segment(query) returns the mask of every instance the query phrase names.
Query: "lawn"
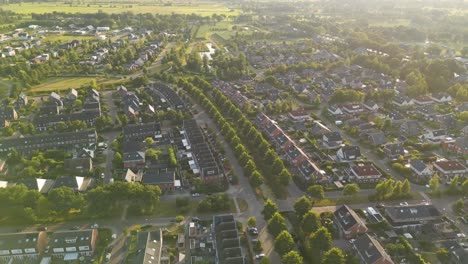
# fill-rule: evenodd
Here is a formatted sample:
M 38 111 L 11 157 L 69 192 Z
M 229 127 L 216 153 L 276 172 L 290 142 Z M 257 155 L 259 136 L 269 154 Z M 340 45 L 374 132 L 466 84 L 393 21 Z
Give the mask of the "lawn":
M 40 40 L 45 43 L 46 42 L 55 42 L 57 41 L 61 43 L 65 43 L 76 39 L 83 41 L 92 40 L 96 40 L 96 37 L 94 36 L 83 36 L 77 35 L 73 36 L 58 34 L 54 35 L 46 35 L 44 39 Z
M 72 88 L 79 88 L 83 85 L 88 84 L 93 80 L 96 80 L 97 85 L 102 84 L 116 83 L 122 81 L 119 79 L 110 79 L 102 77 L 62 77 L 58 78 L 51 78 L 49 81 L 31 88 L 26 92 L 31 93 L 35 93 L 46 92 L 66 90 Z
M 64 2 L 42 2 L 38 3 L 34 2 L 23 3 L 3 5 L 0 6 L 3 10 L 7 10 L 22 14 L 62 12 L 69 13 L 95 13 L 99 11 L 107 13 L 121 13 L 125 12 L 142 13 L 173 14 L 171 13 L 188 14 L 192 14 L 192 13 L 204 16 L 210 16 L 215 13 L 220 15 L 224 14 L 227 16 L 234 16 L 238 15 L 238 11 L 232 9 L 223 4 L 210 2 L 189 4 L 181 4 L 167 5 L 156 4 L 152 2 L 143 3 L 127 2 L 128 1 L 111 4 L 95 4 L 83 2 L 82 4 L 78 4 L 74 3 L 71 5 Z

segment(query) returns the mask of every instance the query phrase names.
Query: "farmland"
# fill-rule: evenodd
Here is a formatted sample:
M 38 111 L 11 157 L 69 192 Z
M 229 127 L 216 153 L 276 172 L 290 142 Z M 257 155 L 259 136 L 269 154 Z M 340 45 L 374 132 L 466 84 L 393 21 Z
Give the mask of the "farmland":
M 147 13 L 170 14 L 174 13 L 185 14 L 192 14 L 192 13 L 204 16 L 210 16 L 215 13 L 220 15 L 233 16 L 238 15 L 238 11 L 231 8 L 220 3 L 204 3 L 163 5 L 151 3 L 142 3 L 138 4 L 132 3 L 124 3 L 124 2 L 113 4 L 93 4 L 89 3 L 76 4 L 78 3 L 69 4 L 62 2 L 33 3 L 23 3 L 3 5 L 0 7 L 4 10 L 7 10 L 22 14 L 61 12 L 70 13 L 94 13 L 98 12 L 113 13 L 122 13 L 126 12 L 139 13 Z

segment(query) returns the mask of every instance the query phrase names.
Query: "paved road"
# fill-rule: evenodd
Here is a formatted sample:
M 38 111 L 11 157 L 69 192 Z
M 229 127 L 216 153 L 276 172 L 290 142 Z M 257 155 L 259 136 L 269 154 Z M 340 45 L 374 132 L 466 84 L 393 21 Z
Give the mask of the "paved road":
M 229 144 L 227 143 L 215 124 L 202 108 L 193 102 L 196 109 L 197 113 L 194 117 L 199 125 L 204 125 L 206 124 L 213 129 L 216 134 L 216 140 L 221 143 L 225 151 L 225 155 L 230 161 L 233 171 L 238 177 L 239 181 L 238 185 L 230 185 L 227 193 L 229 193 L 235 201 L 239 197 L 247 201 L 248 205 L 248 208 L 245 212 L 237 214 L 238 220 L 242 222 L 245 227 L 247 224 L 247 218 L 251 216 L 256 218 L 257 226 L 259 233 L 258 239 L 260 240 L 264 249 L 264 253 L 269 257 L 271 263 L 280 263 L 280 257 L 273 249 L 273 239 L 266 229 L 266 223 L 261 213 L 263 209 L 263 205 L 257 198 L 248 180 L 244 175 L 242 167 L 239 164 Z
M 152 71 L 154 69 L 162 65 L 162 60 L 167 52 L 171 50 L 175 45 L 177 43 L 173 42 L 171 42 L 166 45 L 166 47 L 161 52 L 150 67 L 147 68 L 148 73 Z M 127 76 L 128 79 L 133 79 L 143 74 L 143 71 L 139 71 L 137 72 Z

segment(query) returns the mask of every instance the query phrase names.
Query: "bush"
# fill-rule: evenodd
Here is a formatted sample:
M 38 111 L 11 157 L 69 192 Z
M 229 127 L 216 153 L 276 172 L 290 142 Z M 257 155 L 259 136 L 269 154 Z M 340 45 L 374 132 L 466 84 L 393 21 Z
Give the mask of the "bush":
M 178 223 L 182 222 L 183 220 L 184 222 L 184 216 L 180 215 L 178 215 L 177 217 L 176 215 L 175 221 Z

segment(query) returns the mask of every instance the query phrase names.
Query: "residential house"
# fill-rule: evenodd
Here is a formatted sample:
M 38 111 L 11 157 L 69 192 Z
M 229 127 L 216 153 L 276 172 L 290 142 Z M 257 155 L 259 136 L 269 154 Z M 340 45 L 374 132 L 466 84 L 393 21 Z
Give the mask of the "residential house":
M 342 111 L 343 109 L 344 114 L 350 115 L 354 115 L 362 113 L 364 110 L 364 109 L 361 104 L 356 104 L 352 103 L 354 104 L 345 104 L 341 106 Z
M 47 242 L 45 232 L 34 232 L 30 233 L 6 233 L 0 234 L 0 263 L 39 263 L 39 257 L 44 250 Z
M 127 170 L 124 176 L 123 175 L 123 180 L 125 180 L 127 182 L 141 182 L 142 176 L 143 175 L 142 171 L 138 171 L 138 173 L 134 173 L 131 169 L 127 169 Z
M 459 162 L 455 160 L 440 160 L 442 161 L 437 161 L 433 163 L 433 167 L 436 172 L 437 172 L 440 178 L 445 177 L 446 180 L 449 180 L 456 176 L 460 178 L 462 178 L 468 176 L 468 169 Z
M 390 159 L 397 159 L 401 156 L 405 157 L 405 151 L 401 143 L 388 143 L 383 146 L 383 150 L 386 156 Z
M 67 95 L 67 99 L 72 102 L 76 101 L 78 98 L 78 91 L 74 89 L 71 89 L 69 93 Z
M 136 242 L 136 254 L 135 263 L 150 264 L 158 264 L 162 263 L 163 233 L 161 229 L 157 231 L 148 231 L 138 232 Z
M 402 96 L 395 96 L 395 98 L 393 100 L 393 104 L 394 104 L 400 107 L 404 107 L 409 106 L 414 104 L 414 100 L 408 97 Z
M 382 174 L 372 165 L 374 164 L 367 165 L 363 164 L 359 164 L 351 167 L 351 171 L 352 175 L 349 177 L 357 182 L 377 182 L 381 180 Z
M 442 129 L 451 130 L 456 129 L 458 124 L 458 122 L 456 118 L 453 113 L 448 114 L 440 115 L 436 116 L 436 121 L 440 126 Z
M 14 107 L 9 106 L 5 107 L 3 105 L 0 109 L 0 118 L 6 120 L 10 121 L 15 120 L 19 117 L 18 116 L 17 112 Z
M 373 101 L 372 100 L 368 100 L 363 103 L 363 107 L 369 111 L 372 112 L 376 112 L 378 111 L 380 107 Z
M 327 148 L 332 149 L 340 147 L 343 142 L 343 140 L 339 132 L 330 132 L 332 133 L 324 134 L 322 138 L 324 146 Z
M 16 183 L 18 184 L 22 184 L 26 186 L 29 190 L 35 190 L 43 194 L 47 194 L 54 184 L 54 180 L 48 179 L 30 178 L 29 178 L 21 180 Z
M 434 94 L 430 95 L 430 97 L 434 102 L 441 103 L 448 103 L 452 102 L 452 99 L 450 95 L 446 93 L 437 93 L 439 94 Z
M 16 106 L 19 108 L 25 107 L 28 103 L 28 98 L 26 94 L 22 93 L 21 92 L 16 102 Z
M 448 138 L 444 140 L 441 144 L 442 149 L 454 153 L 458 155 L 468 155 L 468 133 L 466 136 L 457 138 L 456 139 Z
M 386 252 L 384 248 L 377 240 L 366 233 L 353 242 L 352 245 L 353 252 L 354 252 L 356 257 L 359 259 L 360 263 L 371 264 L 394 264 L 391 258 Z
M 329 105 L 328 109 L 328 113 L 333 116 L 339 116 L 344 114 L 344 112 L 341 107 L 340 107 L 336 105 Z
M 361 157 L 360 147 L 358 146 L 342 146 L 337 152 L 336 156 L 338 161 L 345 162 L 349 162 L 357 160 L 360 156 Z
M 298 109 L 290 112 L 288 114 L 292 121 L 304 121 L 308 119 L 309 119 L 309 114 L 302 109 Z
M 64 162 L 64 168 L 65 170 L 74 172 L 79 173 L 88 173 L 92 171 L 93 167 L 92 159 L 90 158 L 73 158 L 69 159 L 65 159 Z
M 15 56 L 16 52 L 15 51 L 12 47 L 5 47 L 4 49 L 3 47 L 2 53 L 3 57 L 11 57 Z
M 182 133 L 184 137 L 182 141 L 186 149 L 191 150 L 193 170 L 194 174 L 199 174 L 201 179 L 203 183 L 208 184 L 219 184 L 224 176 L 223 171 L 219 168 L 209 144 L 206 142 L 205 137 L 203 133 L 197 123 L 194 119 L 190 120 L 185 120 L 183 124 L 184 129 Z
M 355 211 L 350 208 L 346 205 L 342 205 L 333 213 L 334 223 L 337 225 L 340 236 L 346 239 L 350 239 L 355 238 L 360 235 L 367 233 L 368 229 L 363 220 L 357 215 Z
M 77 150 L 97 143 L 97 135 L 95 130 L 85 130 L 83 131 L 79 131 L 66 133 L 46 134 L 41 134 L 28 137 L 7 139 L 0 140 L 0 153 L 7 153 L 14 149 L 23 154 L 28 154 L 34 150 L 38 149 L 43 151 L 52 149 L 69 150 Z
M 423 178 L 423 179 L 427 179 L 433 176 L 434 172 L 423 162 L 421 160 L 415 159 L 413 160 L 411 160 L 409 164 L 414 176 L 418 179 Z
M 418 204 L 416 205 L 394 206 L 386 206 L 384 210 L 386 218 L 393 227 L 397 229 L 412 230 L 417 230 L 424 225 L 442 220 L 442 215 L 434 205 L 430 204 Z
M 145 152 L 139 151 L 133 151 L 129 152 L 124 152 L 123 155 L 123 165 L 124 169 L 132 168 L 136 168 L 139 169 L 144 168 L 145 164 Z
M 421 96 L 419 96 L 413 99 L 414 103 L 414 104 L 422 106 L 425 105 L 430 105 L 434 104 L 434 102 L 431 97 L 423 95 Z
M 213 222 L 212 226 L 213 240 L 215 251 L 215 264 L 245 264 L 246 262 L 244 254 L 240 243 L 240 239 L 236 222 L 233 215 L 229 214 L 230 215 L 217 215 L 213 216 Z
M 55 181 L 51 189 L 61 188 L 62 187 L 66 187 L 71 189 L 76 192 L 83 192 L 87 190 L 90 185 L 92 181 L 92 179 L 79 176 L 59 176 Z
M 49 103 L 55 104 L 56 105 L 60 108 L 64 107 L 63 106 L 63 102 L 61 96 L 54 92 L 52 92 L 49 96 Z
M 174 191 L 175 189 L 175 170 L 167 168 L 163 169 L 154 169 L 146 170 L 143 174 L 141 179 L 141 183 L 145 185 L 152 185 L 159 186 L 159 187 L 163 192 L 170 191 Z
M 142 141 L 146 139 L 147 138 L 151 138 L 155 140 L 162 139 L 161 124 L 159 123 L 143 123 L 145 124 L 141 124 L 129 125 L 125 126 L 122 133 L 125 140 L 135 140 Z
M 380 131 L 381 132 L 374 132 L 366 133 L 367 135 L 367 137 L 371 144 L 375 146 L 379 146 L 385 144 L 386 142 L 385 134 L 384 133 Z
M 426 132 L 428 133 L 423 134 L 423 137 L 427 140 L 432 143 L 438 143 L 447 137 L 447 134 L 445 129 L 435 129 L 437 130 L 433 130 Z
M 400 126 L 400 134 L 402 134 L 406 136 L 416 136 L 421 134 L 422 130 L 418 122 L 419 121 L 413 120 L 406 120 L 408 121 L 404 121 Z
M 93 255 L 97 245 L 98 233 L 98 229 L 89 229 L 85 230 L 77 230 L 57 231 L 51 234 L 47 247 L 45 254 L 51 256 L 53 260 L 59 261 L 63 263 L 74 261 L 78 261 L 78 259 L 82 258 L 85 260 L 90 261 Z
M 89 127 L 93 127 L 96 120 L 101 115 L 100 111 L 92 110 L 94 111 L 85 111 L 68 114 L 47 115 L 35 116 L 33 122 L 34 126 L 37 131 L 47 131 L 51 127 L 53 127 L 60 123 L 66 123 L 77 121 L 81 121 L 85 123 Z
M 310 134 L 314 136 L 319 136 L 321 137 L 326 134 L 331 133 L 331 130 L 320 122 L 321 121 L 314 121 L 311 129 Z
M 9 126 L 10 124 L 10 122 L 8 120 L 0 118 L 0 128 L 5 128 Z

